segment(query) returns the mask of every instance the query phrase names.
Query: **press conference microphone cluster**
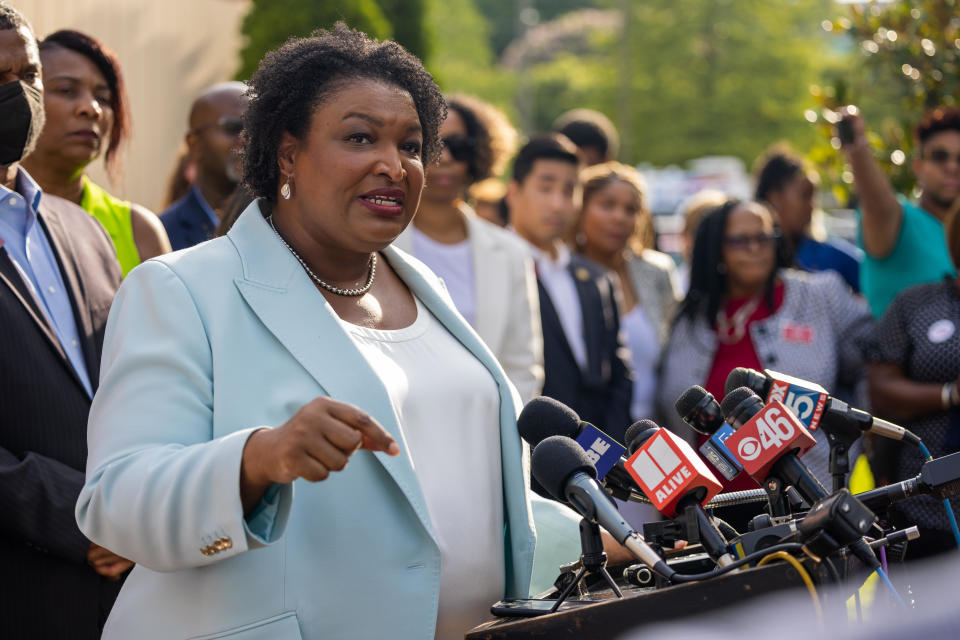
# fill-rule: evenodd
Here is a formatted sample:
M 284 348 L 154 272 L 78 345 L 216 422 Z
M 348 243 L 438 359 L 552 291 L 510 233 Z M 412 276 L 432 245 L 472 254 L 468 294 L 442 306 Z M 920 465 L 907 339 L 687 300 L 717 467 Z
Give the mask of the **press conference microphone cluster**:
M 542 440 L 535 448 L 532 455 L 532 472 L 537 481 L 557 500 L 568 503 L 586 519 L 597 524 L 607 531 L 639 560 L 668 580 L 676 573 L 664 561 L 624 519 L 596 479 L 596 469 L 585 451 L 576 441 L 564 436 L 551 436 Z

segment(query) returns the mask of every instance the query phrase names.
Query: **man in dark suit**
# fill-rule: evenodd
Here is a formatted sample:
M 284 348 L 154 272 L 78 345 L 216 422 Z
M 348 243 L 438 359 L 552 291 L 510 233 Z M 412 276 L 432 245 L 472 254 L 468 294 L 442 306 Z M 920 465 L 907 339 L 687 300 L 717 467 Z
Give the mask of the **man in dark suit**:
M 86 424 L 91 398 L 97 384 L 104 327 L 112 299 L 120 281 L 120 271 L 110 239 L 97 221 L 73 203 L 42 192 L 18 162 L 31 151 L 42 129 L 44 113 L 40 63 L 35 37 L 23 16 L 0 0 L 0 328 L 0 514 L 0 572 L 4 585 L 0 606 L 0 638 L 98 638 L 130 562 L 91 542 L 80 533 L 73 511 L 83 483 L 86 458 Z
M 210 87 L 196 99 L 190 111 L 188 132 L 186 138 L 190 160 L 196 168 L 195 182 L 186 195 L 159 215 L 166 230 L 174 250 L 186 248 L 211 238 L 219 222 L 220 212 L 226 201 L 236 188 L 241 176 L 239 155 L 243 113 L 246 107 L 245 85 L 239 82 L 227 82 Z
M 529 244 L 537 269 L 544 347 L 545 381 L 542 394 L 555 398 L 574 409 L 582 419 L 594 424 L 621 442 L 630 423 L 629 413 L 632 385 L 628 367 L 629 357 L 621 336 L 613 282 L 603 268 L 571 252 L 561 240 L 574 224 L 578 209 L 578 158 L 573 144 L 558 133 L 531 139 L 517 154 L 507 196 L 511 226 Z

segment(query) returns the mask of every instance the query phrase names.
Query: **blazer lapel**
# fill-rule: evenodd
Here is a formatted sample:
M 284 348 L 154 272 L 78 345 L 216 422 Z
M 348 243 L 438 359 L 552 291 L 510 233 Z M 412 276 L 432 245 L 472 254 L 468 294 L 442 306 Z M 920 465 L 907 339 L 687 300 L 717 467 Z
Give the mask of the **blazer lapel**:
M 587 354 L 587 368 L 584 373 L 588 379 L 595 381 L 602 379 L 601 355 L 603 350 L 604 325 L 602 316 L 603 310 L 602 301 L 597 287 L 588 269 L 573 259 L 568 268 L 574 280 L 582 312 L 584 338 Z
M 262 217 L 257 200 L 240 217 L 228 235 L 236 246 L 243 262 L 244 277 L 235 279 L 235 284 L 252 310 L 281 344 L 321 386 L 331 398 L 362 407 L 378 420 L 403 449 L 405 444 L 386 389 L 341 325 L 335 313 L 294 258 Z M 405 494 L 426 530 L 434 535 L 425 501 L 408 452 L 395 458 L 379 452 L 373 454 Z
M 80 340 L 89 379 L 94 390 L 96 390 L 99 377 L 99 358 L 94 340 L 94 330 L 85 293 L 78 272 L 78 268 L 75 258 L 76 254 L 69 236 L 62 224 L 55 208 L 45 205 L 41 198 L 38 218 L 46 231 L 48 238 L 57 258 L 68 292 Z
M 473 213 L 464 212 L 468 235 L 471 245 L 475 285 L 476 306 L 475 325 L 478 334 L 488 337 L 491 342 L 490 346 L 496 353 L 500 350 L 507 320 L 507 314 L 503 302 L 505 296 L 510 295 L 504 289 L 504 285 L 510 281 L 507 262 L 502 257 L 500 247 L 490 239 L 490 235 Z
M 53 348 L 66 364 L 67 358 L 57 337 L 47 322 L 45 316 L 33 298 L 18 272 L 14 264 L 5 250 L 0 249 L 0 281 L 6 285 L 14 298 L 18 300 L 24 309 Z

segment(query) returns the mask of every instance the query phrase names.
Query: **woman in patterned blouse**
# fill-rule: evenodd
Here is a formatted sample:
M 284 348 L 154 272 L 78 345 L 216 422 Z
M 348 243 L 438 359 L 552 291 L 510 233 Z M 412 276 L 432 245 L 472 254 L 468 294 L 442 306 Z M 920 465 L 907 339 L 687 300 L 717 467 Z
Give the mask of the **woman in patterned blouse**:
M 960 375 L 960 294 L 957 278 L 950 277 L 938 282 L 913 286 L 901 292 L 887 310 L 877 326 L 869 372 L 870 397 L 876 414 L 899 423 L 910 429 L 921 438 L 935 458 L 960 450 L 960 393 L 957 388 Z M 908 557 L 918 558 L 956 549 L 943 502 L 930 497 L 916 497 L 898 504 L 893 515 L 895 522 L 920 526 L 921 537 L 908 545 Z M 902 446 L 898 452 L 894 482 L 912 477 L 920 473 L 923 457 L 915 447 Z M 945 227 L 947 242 L 954 265 L 960 264 L 960 220 L 955 214 L 949 218 Z M 955 514 L 960 503 L 955 498 L 952 502 Z

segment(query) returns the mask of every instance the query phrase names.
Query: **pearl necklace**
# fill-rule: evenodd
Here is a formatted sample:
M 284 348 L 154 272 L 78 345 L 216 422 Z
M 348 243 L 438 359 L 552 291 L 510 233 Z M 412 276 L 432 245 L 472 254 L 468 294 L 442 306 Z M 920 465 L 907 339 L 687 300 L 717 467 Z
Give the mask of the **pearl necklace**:
M 375 275 L 377 260 L 376 252 L 371 254 L 369 262 L 369 274 L 365 283 L 362 287 L 351 289 L 343 289 L 329 284 L 315 274 L 307 264 L 300 256 L 286 241 L 277 229 L 271 215 L 267 218 L 273 230 L 284 245 L 297 260 L 306 272 L 316 284 L 328 291 L 337 295 L 346 296 L 359 296 L 364 294 L 369 291 L 372 286 Z

